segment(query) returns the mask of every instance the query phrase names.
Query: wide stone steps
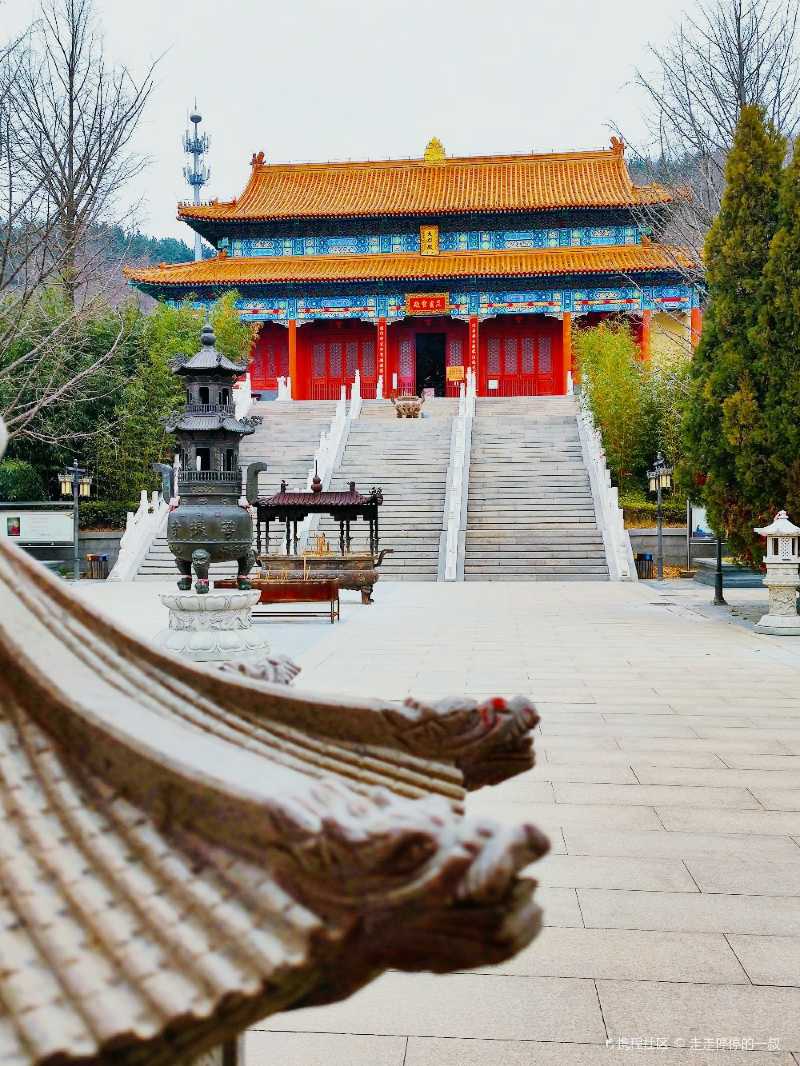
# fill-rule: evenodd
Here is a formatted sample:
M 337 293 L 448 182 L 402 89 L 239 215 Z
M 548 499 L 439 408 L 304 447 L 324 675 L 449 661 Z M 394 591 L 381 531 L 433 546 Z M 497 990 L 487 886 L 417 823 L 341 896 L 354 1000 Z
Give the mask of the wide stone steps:
M 341 466 L 332 479 L 331 489 L 345 488 L 350 480 L 364 493 L 374 486 L 382 489 L 384 502 L 379 511 L 380 547 L 395 550 L 385 560 L 380 570 L 383 580 L 436 580 L 447 478 L 452 416 L 457 410 L 457 401 L 439 399 L 426 403 L 423 409 L 425 416 L 418 420 L 398 419 L 389 401 L 365 401 L 360 419 L 353 423 Z M 368 529 L 364 523 L 355 523 L 351 529 L 353 551 L 368 548 Z M 323 518 L 319 526 L 336 548 L 339 542 L 339 527 L 332 520 Z
M 597 526 L 589 477 L 583 461 L 577 425 L 575 401 L 570 397 L 477 400 L 473 426 L 464 571 L 465 580 L 607 580 L 608 574 L 602 536 Z

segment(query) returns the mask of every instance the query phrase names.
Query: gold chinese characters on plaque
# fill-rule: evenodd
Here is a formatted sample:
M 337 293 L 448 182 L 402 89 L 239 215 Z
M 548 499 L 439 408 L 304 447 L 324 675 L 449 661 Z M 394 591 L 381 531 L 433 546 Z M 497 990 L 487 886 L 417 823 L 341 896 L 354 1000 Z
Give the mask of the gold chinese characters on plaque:
M 454 365 L 446 367 L 446 380 L 449 382 L 460 382 L 465 380 L 465 369 L 463 365 Z
M 439 229 L 438 225 L 420 225 L 420 251 L 422 255 L 439 255 Z
M 445 314 L 449 313 L 450 302 L 448 293 L 424 293 L 420 294 L 406 294 L 406 315 L 430 315 Z

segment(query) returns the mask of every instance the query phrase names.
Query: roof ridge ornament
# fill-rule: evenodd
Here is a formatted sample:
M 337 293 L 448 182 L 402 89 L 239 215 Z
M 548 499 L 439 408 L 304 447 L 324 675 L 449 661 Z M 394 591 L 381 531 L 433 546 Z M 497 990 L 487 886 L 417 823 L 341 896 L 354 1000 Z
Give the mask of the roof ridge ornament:
M 444 162 L 446 158 L 445 150 L 441 140 L 437 137 L 432 137 L 427 144 L 424 154 L 424 160 L 429 163 L 436 162 Z
M 251 166 L 264 165 L 265 161 L 265 152 L 263 150 L 256 153 L 255 151 L 252 155 L 251 160 Z
M 625 144 L 623 139 L 614 135 L 612 135 L 610 140 L 611 150 L 614 155 L 621 157 L 624 155 L 625 148 Z

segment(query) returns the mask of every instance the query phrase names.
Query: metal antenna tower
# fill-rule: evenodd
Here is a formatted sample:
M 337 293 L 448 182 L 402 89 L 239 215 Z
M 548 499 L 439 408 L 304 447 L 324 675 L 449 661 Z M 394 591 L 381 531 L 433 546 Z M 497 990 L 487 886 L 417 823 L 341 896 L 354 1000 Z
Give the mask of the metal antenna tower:
M 197 206 L 200 202 L 200 189 L 209 181 L 211 172 L 204 162 L 204 157 L 209 147 L 209 139 L 207 133 L 200 134 L 199 128 L 202 118 L 195 101 L 193 109 L 189 116 L 189 122 L 193 125 L 193 130 L 186 129 L 183 138 L 183 148 L 185 153 L 192 160 L 183 167 L 184 178 L 193 189 L 193 203 Z M 203 258 L 202 245 L 202 239 L 199 233 L 195 233 L 194 246 L 194 255 L 196 261 Z

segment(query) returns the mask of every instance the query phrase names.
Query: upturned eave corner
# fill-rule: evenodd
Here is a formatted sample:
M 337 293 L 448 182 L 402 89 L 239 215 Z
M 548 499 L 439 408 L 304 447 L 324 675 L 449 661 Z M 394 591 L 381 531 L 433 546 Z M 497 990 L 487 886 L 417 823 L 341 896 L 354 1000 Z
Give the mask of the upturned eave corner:
M 0 778 L 7 862 L 0 865 L 6 921 L 0 928 L 4 1049 L 12 1062 L 32 1066 L 78 1061 L 87 1066 L 176 1066 L 277 1010 L 342 999 L 386 969 L 449 971 L 502 962 L 526 945 L 542 925 L 532 882 L 521 873 L 548 849 L 547 839 L 531 825 L 508 826 L 461 816 L 463 791 L 529 765 L 534 709 L 525 701 L 390 705 L 323 700 L 234 673 L 179 662 L 132 636 L 71 596 L 66 586 L 5 539 L 0 542 Z M 3 994 L 4 982 L 26 991 L 13 1000 Z

